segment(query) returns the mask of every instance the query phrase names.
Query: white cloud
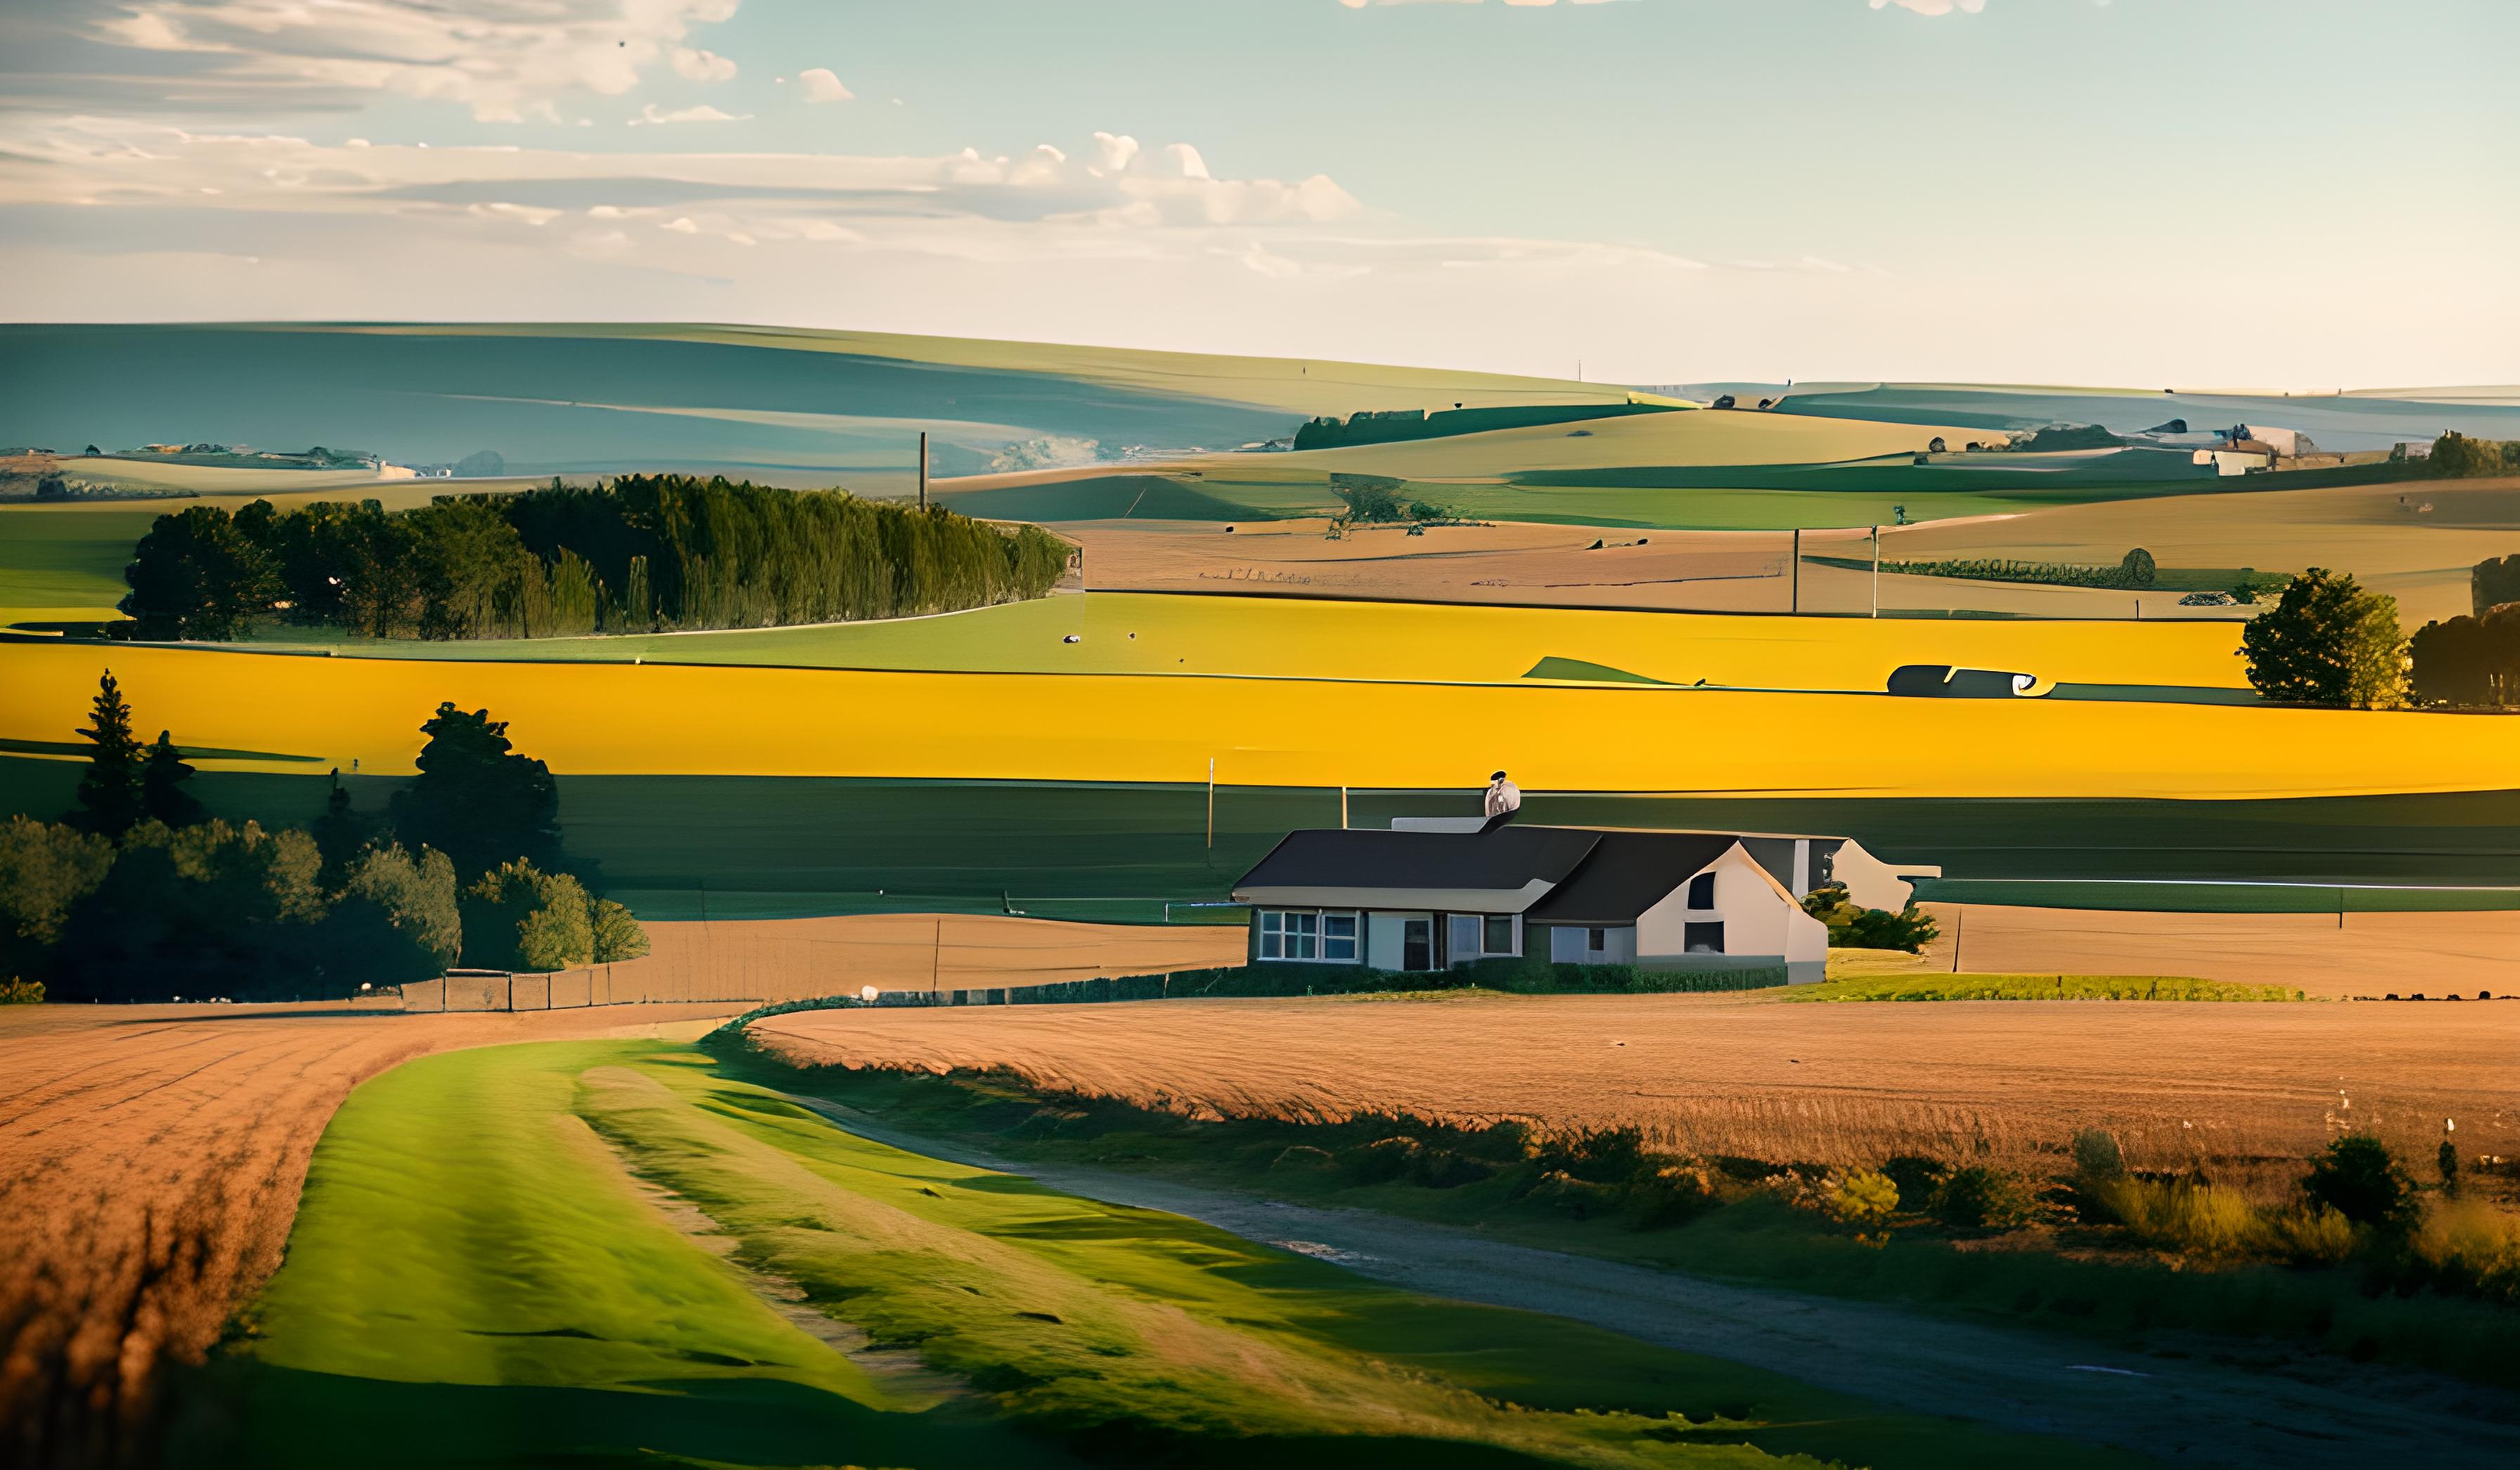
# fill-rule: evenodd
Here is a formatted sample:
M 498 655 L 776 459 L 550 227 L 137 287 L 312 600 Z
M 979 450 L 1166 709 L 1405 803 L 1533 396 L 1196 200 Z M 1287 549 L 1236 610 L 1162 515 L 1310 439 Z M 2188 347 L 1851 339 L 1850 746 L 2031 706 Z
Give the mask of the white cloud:
M 208 61 L 213 75 L 254 84 L 276 105 L 295 94 L 381 91 L 464 104 L 481 120 L 512 121 L 530 115 L 557 120 L 556 99 L 574 90 L 618 97 L 636 88 L 644 71 L 681 47 L 693 26 L 730 20 L 740 0 L 548 0 L 484 7 L 408 0 L 126 0 L 121 14 L 95 26 L 100 39 L 150 51 L 190 53 Z M 703 69 L 733 64 L 693 50 Z
M 709 105 L 702 104 L 672 111 L 660 110 L 654 103 L 643 105 L 641 115 L 629 120 L 629 125 L 702 122 L 718 122 L 747 120 L 750 115 L 733 115 Z
M 799 71 L 797 79 L 802 84 L 805 100 L 810 103 L 823 103 L 851 101 L 854 95 L 830 69 L 814 68 Z
M 687 79 L 703 82 L 720 82 L 732 79 L 738 72 L 737 63 L 707 50 L 680 47 L 672 53 L 673 69 Z

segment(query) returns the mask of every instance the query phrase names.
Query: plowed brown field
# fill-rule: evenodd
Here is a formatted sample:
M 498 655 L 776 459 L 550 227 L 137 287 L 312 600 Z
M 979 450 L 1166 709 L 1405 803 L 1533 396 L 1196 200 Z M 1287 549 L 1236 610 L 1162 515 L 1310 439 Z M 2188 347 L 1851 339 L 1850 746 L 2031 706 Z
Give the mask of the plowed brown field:
M 141 1457 L 162 1366 L 199 1358 L 236 1306 L 278 1266 L 313 1148 L 341 1099 L 361 1080 L 424 1053 L 497 1042 L 626 1034 L 696 1034 L 735 1004 L 614 1008 L 514 1015 L 415 1016 L 312 1007 L 17 1007 L 0 1009 L 0 1464 L 124 1465 Z
M 756 1036 L 794 1062 L 923 1069 L 1003 1068 L 1037 1085 L 1194 1112 L 1316 1119 L 1387 1109 L 1451 1120 L 1527 1119 L 1553 1127 L 1640 1125 L 1654 1144 L 1680 1151 L 1839 1163 L 1915 1152 L 2027 1168 L 2051 1167 L 2078 1128 L 2110 1127 L 2138 1168 L 2207 1165 L 2239 1183 L 2258 1166 L 2282 1178 L 2340 1127 L 2369 1127 L 2426 1164 L 2452 1118 L 2462 1153 L 2520 1154 L 2520 1002 L 2324 1003 L 1956 1002 L 1805 1005 L 1725 996 L 1463 996 L 1418 1001 L 1332 998 L 801 1013 L 753 1023 Z

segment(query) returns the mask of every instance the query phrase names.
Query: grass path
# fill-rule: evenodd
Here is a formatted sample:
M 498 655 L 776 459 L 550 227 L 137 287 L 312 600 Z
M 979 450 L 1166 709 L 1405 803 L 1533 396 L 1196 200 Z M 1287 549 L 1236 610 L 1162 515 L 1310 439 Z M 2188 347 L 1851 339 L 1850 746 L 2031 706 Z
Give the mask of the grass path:
M 1894 1466 L 2110 1462 L 2109 1457 L 1898 1415 L 1770 1373 L 1657 1348 L 1561 1319 L 1428 1299 L 1178 1217 L 1095 1201 L 856 1136 L 687 1046 L 622 1041 L 498 1047 L 430 1058 L 371 1080 L 344 1105 L 316 1154 L 286 1264 L 190 1400 L 202 1432 L 181 1438 L 202 1463 L 244 1445 L 259 1464 L 429 1463 L 1053 1465 L 1064 1463 L 1767 1465 L 1797 1455 Z M 802 1331 L 800 1306 L 855 1330 Z

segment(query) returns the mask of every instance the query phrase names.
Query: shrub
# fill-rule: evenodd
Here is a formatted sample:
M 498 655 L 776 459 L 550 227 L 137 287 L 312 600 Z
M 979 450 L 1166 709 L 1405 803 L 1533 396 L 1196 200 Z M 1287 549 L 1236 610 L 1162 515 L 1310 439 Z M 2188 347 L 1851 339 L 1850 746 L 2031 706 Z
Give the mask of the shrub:
M 2031 1200 L 2018 1179 L 1982 1166 L 1969 1166 L 1954 1171 L 1935 1192 L 1931 1207 L 1933 1215 L 1944 1223 L 1960 1228 L 2002 1228 L 2025 1222 L 2031 1213 Z
M 1934 1159 L 1912 1155 L 1898 1155 L 1884 1161 L 1879 1171 L 1892 1181 L 1902 1199 L 1921 1206 L 1930 1200 L 1939 1186 L 1952 1172 L 1951 1166 Z
M 13 977 L 0 985 L 0 1005 L 41 1003 L 45 997 L 45 988 L 41 982 L 31 982 Z
M 596 963 L 624 961 L 645 956 L 651 952 L 650 941 L 643 928 L 624 905 L 609 899 L 595 899 L 590 910 L 592 960 Z
M 589 899 L 575 878 L 562 874 L 544 874 L 524 859 L 516 859 L 486 873 L 466 893 L 461 915 L 466 957 L 472 963 L 492 968 L 530 971 L 556 970 L 587 961 L 594 950 Z
M 1550 1171 L 1542 1174 L 1525 1196 L 1568 1217 L 1581 1220 L 1614 1213 L 1619 1207 L 1624 1192 L 1616 1186 L 1577 1178 L 1561 1171 Z
M 1683 1224 L 1717 1208 L 1723 1202 L 1713 1180 L 1702 1167 L 1691 1165 L 1668 1165 L 1636 1181 L 1629 1189 L 1629 1204 L 1635 1215 L 1635 1227 L 1642 1230 L 1665 1228 Z
M 2088 1184 L 2096 1184 L 2123 1176 L 2125 1170 L 2122 1151 L 2114 1135 L 2105 1129 L 2086 1128 L 2076 1134 L 2072 1146 L 2078 1179 Z
M 1885 1228 L 1898 1211 L 1902 1196 L 1897 1184 L 1885 1173 L 1869 1171 L 1858 1171 L 1840 1179 L 1829 1193 L 1827 1202 L 1830 1215 L 1839 1221 L 1857 1227 L 1861 1232 Z
M 1805 911 L 1827 926 L 1830 947 L 1892 949 L 1914 953 L 1939 935 L 1938 923 L 1911 902 L 1899 913 L 1854 904 L 1844 885 L 1832 884 L 1816 889 L 1802 899 Z
M 1554 1135 L 1538 1144 L 1532 1160 L 1544 1171 L 1561 1171 L 1576 1178 L 1606 1184 L 1624 1183 L 1643 1172 L 1646 1164 L 1642 1130 L 1632 1125 Z
M 2380 1140 L 2367 1134 L 2352 1134 L 2332 1140 L 2315 1160 L 2302 1187 L 2312 1202 L 2334 1210 L 2351 1222 L 2393 1233 L 2405 1231 L 2413 1224 L 2415 1206 L 2414 1183 Z
M 2147 550 L 2138 547 L 2129 551 L 2122 560 L 2119 571 L 2124 585 L 2132 587 L 2149 587 L 2155 582 L 2157 572 L 2157 562 Z

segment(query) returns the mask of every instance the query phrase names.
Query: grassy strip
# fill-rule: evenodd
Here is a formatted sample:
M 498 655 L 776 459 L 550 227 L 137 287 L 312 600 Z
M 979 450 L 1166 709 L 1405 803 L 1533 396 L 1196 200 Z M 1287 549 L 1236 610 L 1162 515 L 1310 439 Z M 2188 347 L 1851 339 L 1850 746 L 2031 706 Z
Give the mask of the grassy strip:
M 1001 1073 L 923 1074 L 789 1068 L 766 1056 L 745 1057 L 746 1076 L 842 1101 L 910 1131 L 968 1140 L 1003 1157 L 1141 1172 L 1303 1204 L 1372 1209 L 1538 1246 L 1686 1270 L 1692 1274 L 1904 1306 L 2137 1346 L 2191 1333 L 2265 1339 L 2356 1360 L 2381 1360 L 2519 1388 L 2520 1367 L 2506 1352 L 2512 1315 L 2488 1302 L 2396 1288 L 2402 1278 L 2355 1260 L 2306 1267 L 2197 1257 L 2170 1238 L 2084 1221 L 2070 1188 L 1929 1163 L 1936 1184 L 1890 1223 L 1841 1222 L 1828 1208 L 1845 1171 L 1824 1165 L 1729 1158 L 1678 1161 L 1645 1152 L 1634 1128 L 1548 1139 L 1515 1123 L 1473 1129 L 1380 1114 L 1323 1124 L 1251 1117 L 1205 1122 L 1124 1103 L 1038 1089 Z M 1997 1235 L 2018 1249 L 1975 1249 Z
M 1831 979 L 1816 986 L 1792 988 L 1782 998 L 1798 1002 L 1940 1001 L 1964 1000 L 2142 1000 L 2228 1002 L 2304 1001 L 2304 991 L 2289 987 L 2235 984 L 2182 977 L 1930 973 Z
M 1657 1348 L 1554 1318 L 1424 1299 L 1167 1215 L 1102 1204 L 861 1140 L 758 1084 L 751 1059 L 647 1041 L 493 1047 L 412 1062 L 359 1088 L 318 1148 L 286 1264 L 201 1384 L 175 1463 L 341 1463 L 1050 1466 L 1090 1462 L 1357 1466 L 1760 1466 L 1828 1460 L 1905 1467 L 2127 1464 L 2116 1454 L 1893 1414 L 1771 1374 Z

